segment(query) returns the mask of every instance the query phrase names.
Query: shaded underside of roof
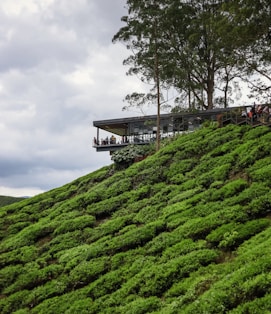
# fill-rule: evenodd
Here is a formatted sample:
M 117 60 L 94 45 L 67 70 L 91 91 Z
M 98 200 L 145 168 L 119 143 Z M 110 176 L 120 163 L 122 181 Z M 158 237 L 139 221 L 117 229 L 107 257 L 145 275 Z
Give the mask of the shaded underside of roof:
M 122 136 L 127 135 L 127 130 L 128 132 L 129 125 L 139 123 L 146 123 L 151 122 L 155 122 L 157 118 L 157 115 L 146 115 L 148 116 L 132 117 L 124 118 L 93 121 L 93 126 L 109 132 L 117 135 Z M 220 109 L 206 110 L 207 111 L 193 112 L 194 113 L 188 112 L 179 113 L 161 114 L 160 117 L 160 121 L 168 121 L 171 119 L 176 119 L 181 118 L 186 119 L 199 117 L 204 118 L 204 117 L 209 118 L 213 116 L 215 117 L 218 113 L 224 112 L 229 110 L 228 108 L 224 109 L 218 108 Z

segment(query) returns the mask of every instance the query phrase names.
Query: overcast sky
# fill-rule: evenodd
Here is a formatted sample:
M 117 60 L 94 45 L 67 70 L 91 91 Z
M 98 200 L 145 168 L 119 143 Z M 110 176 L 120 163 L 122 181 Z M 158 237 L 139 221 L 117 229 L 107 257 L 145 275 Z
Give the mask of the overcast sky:
M 125 76 L 127 69 L 121 63 L 129 53 L 123 44 L 112 44 L 112 37 L 123 25 L 120 20 L 126 13 L 124 0 L 1 0 L 0 5 L 0 137 L 1 144 L 0 155 L 0 195 L 23 196 L 30 196 L 59 187 L 112 162 L 108 153 L 97 153 L 92 146 L 92 139 L 97 132 L 92 126 L 93 121 L 136 115 L 121 112 L 125 95 L 141 88 L 138 79 Z

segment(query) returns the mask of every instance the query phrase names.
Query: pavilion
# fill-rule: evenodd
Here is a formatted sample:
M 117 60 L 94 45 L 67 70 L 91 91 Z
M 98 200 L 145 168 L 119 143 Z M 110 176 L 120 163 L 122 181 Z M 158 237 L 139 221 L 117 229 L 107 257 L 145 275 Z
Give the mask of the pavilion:
M 157 129 L 156 123 L 157 119 L 157 115 L 147 115 L 145 116 L 140 116 L 124 118 L 93 121 L 93 126 L 97 128 L 97 135 L 93 141 L 93 146 L 97 152 L 108 151 L 111 153 L 124 147 L 130 144 L 145 145 L 156 141 Z M 217 108 L 216 109 L 191 112 L 183 112 L 163 114 L 160 115 L 160 134 L 161 138 L 170 137 L 183 132 L 193 131 L 201 127 L 205 121 L 218 122 L 222 126 L 229 123 L 242 124 L 249 124 L 253 125 L 266 124 L 263 120 L 258 119 L 257 123 L 248 117 L 248 113 L 252 106 L 243 106 L 241 107 Z M 100 130 L 108 132 L 108 136 L 105 138 L 100 138 Z

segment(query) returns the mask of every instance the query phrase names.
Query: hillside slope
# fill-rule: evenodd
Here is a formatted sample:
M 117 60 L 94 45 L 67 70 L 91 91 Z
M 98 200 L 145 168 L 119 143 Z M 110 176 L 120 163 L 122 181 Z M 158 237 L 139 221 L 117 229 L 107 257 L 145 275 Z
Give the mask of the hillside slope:
M 123 171 L 114 171 L 112 166 L 106 167 L 59 188 L 15 204 L 0 208 L 1 225 L 0 230 L 0 314 L 32 314 L 133 313 L 192 313 L 245 313 L 262 314 L 271 312 L 271 232 L 270 224 L 271 200 L 271 158 L 270 151 L 271 133 L 268 127 L 249 128 L 230 125 L 220 129 L 204 128 L 196 132 L 180 136 L 166 145 L 157 153 Z
M 23 200 L 26 198 L 21 197 L 17 197 L 3 196 L 0 195 L 0 207 L 6 206 Z

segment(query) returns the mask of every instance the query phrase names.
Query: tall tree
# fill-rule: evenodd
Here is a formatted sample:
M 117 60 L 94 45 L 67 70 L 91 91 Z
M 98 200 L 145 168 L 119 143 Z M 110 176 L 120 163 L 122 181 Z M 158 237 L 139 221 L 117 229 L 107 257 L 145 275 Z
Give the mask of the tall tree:
M 132 54 L 123 63 L 130 66 L 129 73 L 139 75 L 144 82 L 157 78 L 153 65 L 159 59 L 159 82 L 164 86 L 173 86 L 181 93 L 187 95 L 190 109 L 196 108 L 212 109 L 214 105 L 215 82 L 217 73 L 229 63 L 230 58 L 225 59 L 225 47 L 217 28 L 221 26 L 221 12 L 224 1 L 210 0 L 187 1 L 173 0 L 161 0 L 157 1 L 151 0 L 142 1 L 128 0 L 128 15 L 121 19 L 127 24 L 114 36 L 113 41 L 125 41 Z
M 160 49 L 162 36 L 160 30 L 161 13 L 163 12 L 163 5 L 154 0 L 142 1 L 136 1 L 128 0 L 127 2 L 129 15 L 122 18 L 122 19 L 127 25 L 121 29 L 113 38 L 113 42 L 117 40 L 121 40 L 127 43 L 127 47 L 132 53 L 124 62 L 125 65 L 129 65 L 130 67 L 128 74 L 134 74 L 139 75 L 141 80 L 148 83 L 153 82 L 153 87 L 150 92 L 155 92 L 157 108 L 156 143 L 156 149 L 159 150 L 160 146 L 160 112 L 161 102 L 160 79 Z M 133 95 L 127 96 L 128 100 L 141 99 L 141 102 L 147 99 L 152 101 L 154 98 L 152 94 L 146 96 L 135 93 Z
M 249 0 L 233 0 L 225 3 L 225 11 L 227 12 L 228 32 L 223 34 L 224 38 L 227 43 L 232 42 L 232 37 L 237 44 L 234 50 L 234 57 L 238 64 L 238 68 L 243 75 L 242 77 L 244 81 L 248 82 L 251 90 L 254 95 L 269 95 L 271 98 L 271 76 L 270 72 L 271 68 L 271 51 L 270 47 L 271 43 L 271 4 L 270 0 L 259 0 L 255 1 Z
M 132 53 L 123 63 L 130 66 L 128 73 L 139 75 L 142 80 L 147 82 L 154 81 L 155 85 L 153 92 L 160 93 L 159 86 L 172 86 L 179 91 L 182 99 L 186 97 L 189 108 L 211 109 L 215 106 L 215 102 L 222 90 L 221 102 L 224 107 L 228 106 L 228 96 L 231 90 L 230 85 L 237 77 L 248 80 L 252 73 L 259 72 L 267 78 L 270 77 L 266 67 L 270 62 L 270 23 L 271 19 L 270 10 L 270 0 L 154 0 L 139 1 L 135 0 L 127 0 L 128 15 L 121 19 L 127 24 L 114 36 L 113 41 L 124 41 Z M 144 97 L 149 100 L 152 97 Z M 161 95 L 156 99 L 160 99 Z

